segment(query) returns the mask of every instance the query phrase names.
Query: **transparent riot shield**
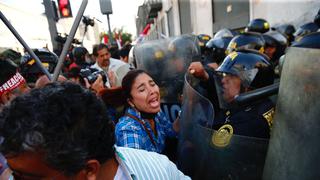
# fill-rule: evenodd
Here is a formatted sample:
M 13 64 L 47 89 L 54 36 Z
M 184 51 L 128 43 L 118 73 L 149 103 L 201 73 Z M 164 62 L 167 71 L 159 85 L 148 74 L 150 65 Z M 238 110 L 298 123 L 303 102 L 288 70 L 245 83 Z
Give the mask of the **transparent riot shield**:
M 156 40 L 152 41 L 147 41 L 135 47 L 135 54 L 137 66 L 137 69 L 142 69 L 149 73 L 159 86 L 160 87 L 162 103 L 175 103 L 180 102 L 180 96 L 182 92 L 184 80 L 184 76 L 190 63 L 199 57 L 199 62 L 201 57 L 200 54 L 200 50 L 195 36 L 187 35 L 176 37 L 169 39 Z
M 319 141 L 320 133 L 320 103 L 319 99 L 320 95 L 320 49 L 296 48 L 290 47 L 285 56 L 285 62 L 282 71 L 276 111 L 273 126 L 268 153 L 264 170 L 263 178 L 267 180 L 298 180 L 302 179 L 306 180 L 317 179 L 320 177 L 319 165 L 320 159 L 320 145 Z
M 233 133 L 233 128 L 229 125 L 225 125 L 216 131 L 211 128 L 214 122 L 214 110 L 210 101 L 197 92 L 202 88 L 199 85 L 197 80 L 186 74 L 183 96 L 182 112 L 180 122 L 180 127 L 178 153 L 178 166 L 185 174 L 189 175 L 194 179 L 237 179 L 254 180 L 261 179 L 263 170 L 268 143 L 268 139 L 262 139 L 237 135 Z
M 125 63 L 125 64 L 119 66 L 115 69 L 114 70 L 114 75 L 116 80 L 115 84 L 116 82 L 116 86 L 121 86 L 122 80 L 125 75 L 130 71 L 130 65 Z

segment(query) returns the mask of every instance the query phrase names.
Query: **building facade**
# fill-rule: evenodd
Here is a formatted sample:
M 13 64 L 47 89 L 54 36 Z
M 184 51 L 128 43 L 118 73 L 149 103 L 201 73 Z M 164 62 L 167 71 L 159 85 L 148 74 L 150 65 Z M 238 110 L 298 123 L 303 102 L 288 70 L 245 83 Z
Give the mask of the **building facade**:
M 222 28 L 241 29 L 245 27 L 250 20 L 257 18 L 263 18 L 267 20 L 271 26 L 281 25 L 279 24 L 289 23 L 293 25 L 297 28 L 303 24 L 312 21 L 319 9 L 320 5 L 320 0 L 303 0 L 305 1 L 294 0 L 212 0 L 146 0 L 142 6 L 140 6 L 138 12 L 144 12 L 144 14 L 140 13 L 137 14 L 137 36 L 145 26 L 149 23 L 151 24 L 151 28 L 146 39 L 158 39 L 164 36 L 169 37 L 175 36 L 188 33 L 201 34 L 207 34 L 211 36 L 216 32 Z M 162 4 L 162 8 L 154 10 L 151 17 L 147 8 L 155 4 Z M 154 11 L 157 11 L 156 15 Z

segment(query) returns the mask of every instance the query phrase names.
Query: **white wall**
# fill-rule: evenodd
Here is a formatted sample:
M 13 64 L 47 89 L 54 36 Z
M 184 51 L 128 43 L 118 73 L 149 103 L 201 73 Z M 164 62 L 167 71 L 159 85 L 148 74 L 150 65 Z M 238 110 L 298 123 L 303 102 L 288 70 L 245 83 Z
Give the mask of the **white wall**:
M 320 0 L 250 0 L 250 19 L 259 18 L 265 18 L 272 26 L 285 23 L 289 23 L 293 24 L 297 29 L 301 25 L 308 22 L 312 21 L 318 11 L 320 7 Z
M 30 48 L 40 48 L 45 47 L 47 44 L 51 50 L 52 48 L 51 40 L 49 32 L 47 20 L 45 16 L 41 16 L 38 14 L 36 14 L 12 7 L 10 7 L 4 4 L 0 3 L 0 7 L 1 11 L 6 17 Z M 23 47 L 19 42 L 4 24 L 1 20 L 0 25 L 0 47 L 11 48 L 18 51 L 22 53 L 23 51 Z
M 212 26 L 213 23 L 212 18 L 212 4 L 211 0 L 191 0 L 191 21 L 193 33 L 197 34 L 195 35 L 202 34 L 207 34 L 211 36 L 213 35 L 213 31 Z

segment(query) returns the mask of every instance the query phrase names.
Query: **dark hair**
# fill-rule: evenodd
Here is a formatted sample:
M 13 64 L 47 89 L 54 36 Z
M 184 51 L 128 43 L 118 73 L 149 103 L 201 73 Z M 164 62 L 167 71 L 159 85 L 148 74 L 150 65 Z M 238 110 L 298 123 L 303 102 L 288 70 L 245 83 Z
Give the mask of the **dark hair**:
M 123 58 L 127 57 L 129 54 L 129 52 L 131 48 L 128 47 L 130 46 L 124 46 L 119 52 L 119 56 Z
M 81 65 L 85 63 L 85 56 L 88 52 L 88 50 L 84 47 L 75 47 L 72 51 L 73 57 L 76 64 Z
M 100 44 L 94 45 L 93 48 L 93 54 L 96 58 L 98 55 L 98 51 L 100 51 L 102 49 L 106 48 L 108 51 L 109 53 L 110 51 L 107 45 L 102 43 Z
M 96 97 L 96 95 L 76 84 L 68 82 L 61 83 L 57 82 L 46 85 L 40 89 L 34 89 L 28 94 L 15 98 L 12 102 L 10 106 L 6 107 L 0 115 L 0 136 L 5 137 L 0 149 L 4 155 L 14 156 L 26 151 L 33 152 L 43 151 L 46 164 L 68 176 L 74 175 L 86 167 L 87 161 L 91 159 L 97 159 L 101 164 L 114 156 L 114 130 L 113 125 L 106 115 L 106 109 L 101 100 Z
M 9 60 L 5 60 L 1 58 L 0 61 L 0 86 L 6 82 L 8 80 L 14 75 L 15 75 L 17 71 L 17 67 Z
M 118 46 L 111 46 L 109 49 L 109 51 L 111 55 L 111 57 L 116 59 L 120 59 L 119 51 Z
M 131 98 L 131 94 L 130 94 L 132 87 L 133 84 L 137 76 L 144 73 L 150 75 L 143 70 L 139 69 L 135 69 L 130 71 L 123 77 L 122 82 L 122 88 L 125 100 L 126 99 Z

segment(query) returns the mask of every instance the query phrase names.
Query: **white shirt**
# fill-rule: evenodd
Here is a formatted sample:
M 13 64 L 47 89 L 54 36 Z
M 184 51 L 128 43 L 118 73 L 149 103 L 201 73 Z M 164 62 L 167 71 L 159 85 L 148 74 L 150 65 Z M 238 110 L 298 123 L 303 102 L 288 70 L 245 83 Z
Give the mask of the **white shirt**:
M 118 168 L 116 174 L 114 178 L 114 180 L 128 180 L 127 175 L 125 174 L 123 169 L 122 166 L 118 166 Z
M 104 72 L 106 73 L 107 81 L 105 85 L 110 88 L 111 87 L 109 78 L 107 72 L 108 74 L 108 71 L 112 71 L 113 72 L 115 76 L 116 86 L 121 86 L 122 79 L 130 69 L 130 65 L 120 60 L 112 58 L 110 58 L 110 63 L 108 69 L 108 70 Z M 89 68 L 95 68 L 96 69 L 100 71 L 104 71 L 104 69 L 103 69 L 99 66 L 97 62 Z
M 119 176 L 125 176 L 126 179 L 141 180 L 190 180 L 190 177 L 186 176 L 180 171 L 177 169 L 176 165 L 172 162 L 164 155 L 159 154 L 155 152 L 151 152 L 143 150 L 124 147 L 119 147 L 115 146 L 116 152 L 116 158 L 119 164 L 118 170 L 122 172 L 119 172 Z M 119 166 L 121 169 L 119 170 Z

